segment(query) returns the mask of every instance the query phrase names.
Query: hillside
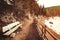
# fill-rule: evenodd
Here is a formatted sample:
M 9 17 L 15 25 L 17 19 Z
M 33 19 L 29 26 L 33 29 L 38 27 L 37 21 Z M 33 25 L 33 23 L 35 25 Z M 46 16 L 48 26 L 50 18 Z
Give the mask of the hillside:
M 46 15 L 49 16 L 60 16 L 60 6 L 52 6 L 54 7 L 45 8 L 46 10 Z

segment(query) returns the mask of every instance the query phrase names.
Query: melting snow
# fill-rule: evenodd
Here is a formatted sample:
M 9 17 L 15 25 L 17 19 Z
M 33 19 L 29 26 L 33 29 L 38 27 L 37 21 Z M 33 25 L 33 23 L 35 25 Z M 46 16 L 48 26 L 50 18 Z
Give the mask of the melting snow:
M 54 30 L 56 33 L 60 35 L 60 17 L 57 16 L 52 18 L 51 16 L 48 20 L 45 20 L 45 25 L 46 25 L 50 28 Z

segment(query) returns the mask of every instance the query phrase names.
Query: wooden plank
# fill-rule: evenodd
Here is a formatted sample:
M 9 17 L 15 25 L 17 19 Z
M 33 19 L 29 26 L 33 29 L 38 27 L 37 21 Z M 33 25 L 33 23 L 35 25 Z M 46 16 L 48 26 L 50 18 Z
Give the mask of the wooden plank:
M 47 31 L 45 35 L 48 39 L 49 40 L 55 40 Z
M 52 36 L 58 40 L 60 40 L 60 35 L 59 35 L 56 33 L 51 29 L 47 27 L 46 28 L 46 29 Z
M 7 35 L 7 36 L 14 32 L 16 30 L 22 25 L 20 24 L 16 26 L 16 27 L 5 33 L 2 35 Z
M 20 21 L 19 23 L 18 21 L 13 23 L 6 25 L 8 26 L 4 26 L 2 29 L 2 32 L 6 32 L 5 31 L 9 30 L 20 23 Z

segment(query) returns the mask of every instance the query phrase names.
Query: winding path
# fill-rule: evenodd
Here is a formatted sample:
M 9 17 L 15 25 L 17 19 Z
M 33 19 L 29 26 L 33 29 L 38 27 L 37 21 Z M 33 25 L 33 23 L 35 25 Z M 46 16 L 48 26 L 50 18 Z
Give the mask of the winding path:
M 27 20 L 27 21 L 22 30 L 23 31 L 19 31 L 18 35 L 17 33 L 15 37 L 10 39 L 8 38 L 5 40 L 42 40 L 39 36 L 38 32 L 36 28 L 37 27 L 35 23 L 34 24 L 33 19 L 29 19 L 31 20 Z

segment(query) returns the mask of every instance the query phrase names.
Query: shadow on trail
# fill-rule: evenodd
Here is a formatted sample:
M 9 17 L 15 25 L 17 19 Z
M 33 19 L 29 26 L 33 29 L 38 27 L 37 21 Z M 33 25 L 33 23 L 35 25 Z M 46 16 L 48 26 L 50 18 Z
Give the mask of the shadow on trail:
M 42 40 L 42 37 L 41 39 L 36 28 L 36 26 L 37 28 L 36 23 L 32 23 L 30 26 L 30 30 L 28 35 L 25 40 Z

